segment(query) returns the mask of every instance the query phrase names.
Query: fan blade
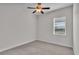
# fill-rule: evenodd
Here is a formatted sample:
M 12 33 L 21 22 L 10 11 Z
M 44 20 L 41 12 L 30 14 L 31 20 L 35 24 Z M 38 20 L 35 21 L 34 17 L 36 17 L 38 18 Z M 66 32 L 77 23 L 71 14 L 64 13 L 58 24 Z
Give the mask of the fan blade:
M 41 11 L 42 14 L 45 14 L 43 13 L 45 12 Z
M 26 7 L 30 9 L 35 9 L 35 7 Z
M 32 12 L 33 13 L 37 12 L 36 11 L 36 10 Z
M 50 7 L 43 7 L 45 8 L 41 8 L 44 9 L 50 9 Z

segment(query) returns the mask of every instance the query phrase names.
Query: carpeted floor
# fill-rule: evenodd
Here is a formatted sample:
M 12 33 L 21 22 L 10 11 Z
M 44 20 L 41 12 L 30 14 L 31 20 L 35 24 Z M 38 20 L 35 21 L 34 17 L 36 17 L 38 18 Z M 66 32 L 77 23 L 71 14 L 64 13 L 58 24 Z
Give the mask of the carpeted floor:
M 0 52 L 0 55 L 73 55 L 73 49 L 71 48 L 61 46 L 53 44 L 45 43 L 47 42 L 37 41 L 38 40 L 35 41 L 24 45 L 11 49 L 7 50 L 3 52 Z

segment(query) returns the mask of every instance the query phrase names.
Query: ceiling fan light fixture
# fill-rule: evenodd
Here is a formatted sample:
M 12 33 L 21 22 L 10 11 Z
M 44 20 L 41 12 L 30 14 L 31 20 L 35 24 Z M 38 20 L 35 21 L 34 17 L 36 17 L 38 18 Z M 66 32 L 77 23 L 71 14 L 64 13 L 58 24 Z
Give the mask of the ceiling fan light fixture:
M 40 3 L 37 3 L 35 7 L 27 7 L 30 9 L 36 9 L 32 12 L 34 13 L 37 12 L 35 13 L 40 13 L 44 14 L 43 10 L 46 10 L 51 8 L 49 7 L 42 7 L 44 6 Z
M 42 10 L 43 9 L 36 9 L 36 12 L 40 13 Z
M 38 13 L 42 12 L 40 10 L 36 10 L 37 14 Z

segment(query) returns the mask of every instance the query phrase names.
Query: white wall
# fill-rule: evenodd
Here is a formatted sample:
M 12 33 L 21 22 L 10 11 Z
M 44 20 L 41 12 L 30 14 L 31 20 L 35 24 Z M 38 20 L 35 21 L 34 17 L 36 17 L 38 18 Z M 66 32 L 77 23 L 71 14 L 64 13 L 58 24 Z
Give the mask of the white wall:
M 9 48 L 10 48 L 26 43 L 30 42 L 37 39 L 40 40 L 48 42 L 57 44 L 65 46 L 72 47 L 72 34 L 73 34 L 71 29 L 72 27 L 72 7 L 69 7 L 61 9 L 54 11 L 51 12 L 40 16 L 38 15 L 36 16 L 30 12 L 32 12 L 32 10 L 27 9 L 28 4 L 0 4 L 0 51 L 5 50 Z M 53 24 L 52 26 L 52 21 L 54 17 L 59 17 L 61 16 L 67 16 L 67 21 L 68 19 L 67 24 L 67 28 L 68 26 L 67 30 L 68 31 L 67 34 L 66 38 L 65 36 L 55 36 L 51 33 L 53 33 L 52 31 L 53 27 L 52 29 Z
M 53 11 L 43 15 L 40 15 L 38 21 L 38 28 L 39 26 L 38 31 L 38 40 L 46 41 L 47 42 L 61 45 L 63 46 L 72 47 L 72 46 L 73 42 L 72 44 L 73 37 L 72 39 L 73 32 L 72 34 L 73 30 L 72 31 L 73 28 L 72 27 L 73 23 L 72 25 L 73 21 L 72 23 L 73 19 L 73 7 L 71 6 L 64 8 Z M 67 31 L 66 36 L 54 36 L 53 33 L 53 24 L 52 24 L 54 16 L 55 17 L 61 17 L 62 16 L 66 16 L 67 20 L 66 21 L 66 33 Z
M 28 10 L 26 6 L 29 4 L 0 4 L 0 51 L 3 50 L 5 50 L 12 47 L 25 43 L 32 41 L 36 39 L 36 16 L 31 13 L 30 14 L 30 10 Z
M 73 9 L 73 45 L 74 53 L 77 55 L 79 55 L 79 4 L 74 4 Z

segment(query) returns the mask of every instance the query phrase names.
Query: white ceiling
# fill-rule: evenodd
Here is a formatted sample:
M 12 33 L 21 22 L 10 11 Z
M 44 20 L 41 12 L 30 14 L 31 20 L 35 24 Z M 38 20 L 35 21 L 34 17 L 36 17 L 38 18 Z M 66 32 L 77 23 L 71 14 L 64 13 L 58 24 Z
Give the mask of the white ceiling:
M 50 7 L 50 9 L 48 10 L 44 10 L 45 13 L 49 12 L 50 11 L 51 11 L 62 8 L 69 6 L 73 5 L 71 4 L 73 3 L 43 3 L 41 4 L 45 7 Z M 26 6 L 33 7 L 34 7 L 36 3 L 28 3 L 28 5 Z M 31 9 L 32 13 L 34 9 Z

